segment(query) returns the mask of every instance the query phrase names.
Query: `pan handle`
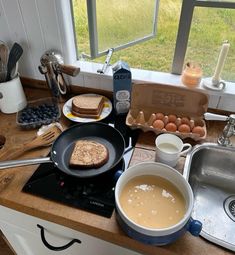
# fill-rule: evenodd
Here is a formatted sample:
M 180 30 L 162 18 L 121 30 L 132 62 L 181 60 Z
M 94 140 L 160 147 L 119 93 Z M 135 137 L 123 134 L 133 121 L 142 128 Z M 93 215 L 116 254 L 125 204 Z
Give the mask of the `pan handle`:
M 0 169 L 3 169 L 17 167 L 30 165 L 34 165 L 44 163 L 48 163 L 52 162 L 51 158 L 49 157 L 45 157 L 47 158 L 36 158 L 28 159 L 18 160 L 2 161 L 0 163 Z

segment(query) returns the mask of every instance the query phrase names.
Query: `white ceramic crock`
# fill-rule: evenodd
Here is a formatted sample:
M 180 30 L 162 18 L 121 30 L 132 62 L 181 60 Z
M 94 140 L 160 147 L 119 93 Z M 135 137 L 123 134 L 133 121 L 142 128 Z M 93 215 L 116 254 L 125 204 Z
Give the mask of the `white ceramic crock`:
M 0 111 L 7 114 L 16 113 L 16 112 L 21 110 L 27 105 L 27 101 L 24 92 L 20 79 L 19 75 L 18 74 L 11 80 L 6 82 L 0 83 Z
M 197 221 L 191 219 L 191 215 L 193 207 L 194 201 L 193 193 L 191 188 L 189 184 L 179 172 L 173 168 L 167 165 L 161 163 L 155 162 L 144 162 L 133 166 L 127 169 L 119 178 L 116 184 L 115 191 L 115 195 L 116 211 L 117 219 L 120 225 L 127 234 L 131 237 L 135 239 L 144 243 L 155 245 L 164 245 L 172 242 L 179 238 L 180 236 L 188 230 L 192 235 L 198 236 L 201 230 L 201 223 Z M 122 190 L 128 181 L 137 176 L 141 176 L 142 175 L 149 175 L 160 176 L 166 179 L 175 185 L 179 190 L 182 194 L 186 202 L 186 212 L 183 218 L 176 224 L 172 226 L 167 228 L 157 229 L 148 228 L 140 225 L 131 220 L 125 213 L 122 208 L 120 204 L 119 198 Z

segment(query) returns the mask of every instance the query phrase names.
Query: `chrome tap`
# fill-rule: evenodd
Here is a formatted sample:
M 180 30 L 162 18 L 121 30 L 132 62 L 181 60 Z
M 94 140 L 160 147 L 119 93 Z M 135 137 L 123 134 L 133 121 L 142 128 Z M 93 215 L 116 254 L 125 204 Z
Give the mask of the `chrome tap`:
M 235 135 L 235 114 L 231 114 L 228 118 L 228 122 L 227 122 L 226 126 L 225 126 L 221 136 L 219 137 L 217 141 L 219 145 L 226 146 L 232 145 L 232 144 L 229 138 L 234 135 Z

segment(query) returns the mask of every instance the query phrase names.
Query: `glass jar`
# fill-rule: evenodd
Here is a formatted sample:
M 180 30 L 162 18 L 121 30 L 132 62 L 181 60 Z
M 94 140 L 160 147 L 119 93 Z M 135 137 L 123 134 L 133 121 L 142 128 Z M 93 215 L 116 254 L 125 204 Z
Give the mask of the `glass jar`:
M 182 73 L 181 80 L 184 85 L 191 88 L 197 87 L 200 83 L 202 76 L 202 70 L 199 64 L 190 62 L 188 62 L 185 66 L 183 71 Z

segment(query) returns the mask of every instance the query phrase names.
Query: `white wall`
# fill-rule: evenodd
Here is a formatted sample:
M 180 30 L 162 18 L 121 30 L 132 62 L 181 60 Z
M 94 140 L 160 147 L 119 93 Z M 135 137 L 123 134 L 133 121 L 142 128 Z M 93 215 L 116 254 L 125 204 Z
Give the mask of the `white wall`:
M 59 0 L 0 0 L 0 40 L 4 41 L 11 47 L 14 42 L 18 42 L 24 49 L 24 53 L 19 62 L 19 70 L 21 75 L 38 79 L 43 79 L 44 77 L 39 73 L 38 68 L 42 54 L 47 50 L 55 49 L 60 52 L 65 56 L 65 60 L 69 61 L 68 57 L 69 55 L 67 51 L 68 42 L 66 42 L 66 38 L 63 20 L 61 17 L 62 7 L 66 12 L 66 6 L 69 0 L 62 0 L 66 5 L 58 5 Z

